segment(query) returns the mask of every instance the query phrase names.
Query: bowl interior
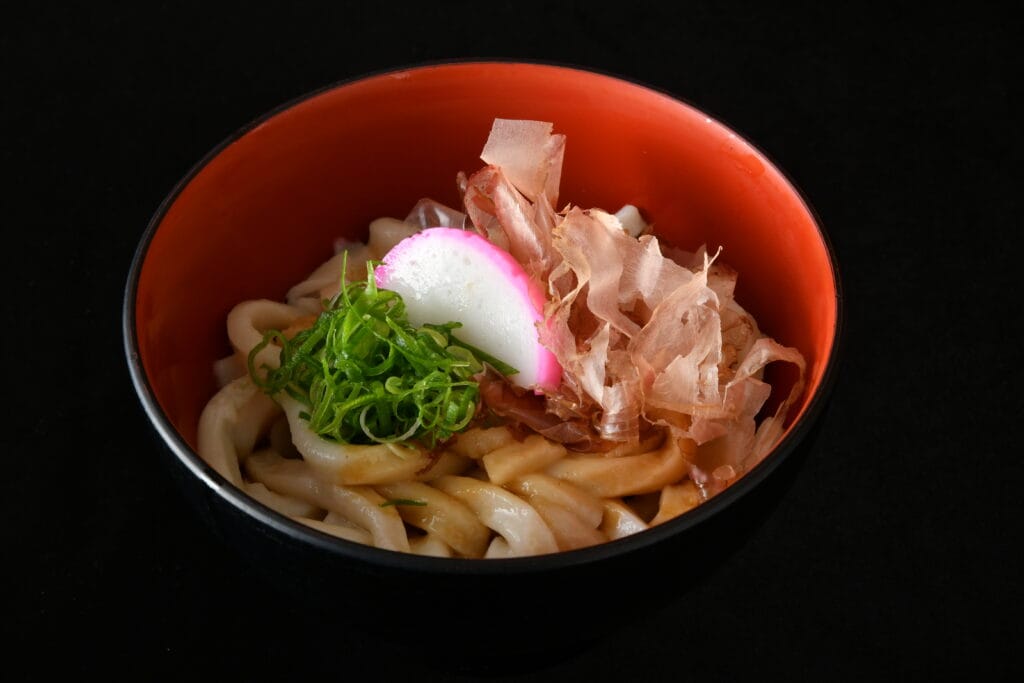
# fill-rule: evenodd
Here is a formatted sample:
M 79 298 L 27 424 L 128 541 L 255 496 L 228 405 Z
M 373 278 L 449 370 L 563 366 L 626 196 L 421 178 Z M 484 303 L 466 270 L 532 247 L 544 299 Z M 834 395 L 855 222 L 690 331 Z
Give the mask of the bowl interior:
M 821 384 L 833 345 L 837 320 L 836 282 L 827 248 L 809 209 L 786 179 L 759 152 L 722 125 L 669 96 L 607 76 L 561 67 L 520 64 L 473 63 L 425 67 L 371 77 L 324 91 L 269 116 L 226 145 L 195 170 L 162 209 L 139 267 L 135 303 L 137 350 L 153 394 L 171 424 L 194 449 L 198 416 L 215 389 L 211 362 L 230 353 L 225 330 L 225 315 L 235 303 L 251 298 L 283 299 L 286 290 L 331 255 L 335 238 L 365 239 L 368 222 L 380 216 L 403 217 L 422 196 L 457 205 L 456 172 L 472 172 L 483 165 L 478 156 L 495 117 L 546 120 L 568 137 L 559 203 L 616 210 L 626 202 L 637 205 L 662 239 L 683 248 L 723 246 L 722 259 L 740 272 L 736 299 L 755 316 L 763 330 L 784 344 L 799 347 L 808 362 L 808 389 L 791 414 L 791 429 Z

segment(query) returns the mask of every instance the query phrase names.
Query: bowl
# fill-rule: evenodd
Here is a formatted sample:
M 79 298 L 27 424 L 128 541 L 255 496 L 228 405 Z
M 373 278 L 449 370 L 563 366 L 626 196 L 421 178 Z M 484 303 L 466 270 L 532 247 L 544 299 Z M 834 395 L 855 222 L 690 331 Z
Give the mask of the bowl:
M 755 503 L 774 469 L 809 445 L 834 381 L 842 316 L 839 275 L 829 241 L 801 193 L 763 153 L 720 122 L 677 98 L 626 80 L 581 69 L 533 63 L 486 62 L 427 65 L 368 76 L 310 93 L 253 121 L 212 150 L 176 186 L 154 214 L 131 264 L 123 306 L 124 342 L 130 374 L 143 407 L 163 446 L 164 460 L 186 496 L 210 527 L 274 585 L 337 614 L 379 614 L 381 630 L 397 635 L 389 605 L 444 605 L 447 622 L 466 625 L 460 638 L 494 642 L 486 624 L 496 624 L 512 610 L 532 624 L 519 647 L 565 646 L 597 635 L 609 614 L 663 601 L 715 564 L 765 513 L 767 502 Z M 456 172 L 480 168 L 479 152 L 495 117 L 550 121 L 568 138 L 560 197 L 577 205 L 614 209 L 629 202 L 641 208 L 658 235 L 679 247 L 723 246 L 723 258 L 740 273 L 737 297 L 770 336 L 800 349 L 807 360 L 807 389 L 792 410 L 785 436 L 762 462 L 720 495 L 663 525 L 618 541 L 566 553 L 505 560 L 438 559 L 376 549 L 330 537 L 273 512 L 229 484 L 196 454 L 197 417 L 215 390 L 212 361 L 229 353 L 224 318 L 234 303 L 253 298 L 283 299 L 287 289 L 328 257 L 335 238 L 365 239 L 367 223 L 380 216 L 402 216 L 423 196 L 457 206 Z M 422 629 L 412 627 L 408 636 L 423 639 Z

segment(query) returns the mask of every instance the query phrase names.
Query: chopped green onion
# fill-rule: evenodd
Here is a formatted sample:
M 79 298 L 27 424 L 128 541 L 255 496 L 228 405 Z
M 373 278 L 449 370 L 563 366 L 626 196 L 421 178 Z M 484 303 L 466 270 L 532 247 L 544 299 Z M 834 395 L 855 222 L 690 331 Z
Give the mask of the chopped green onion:
M 249 352 L 249 374 L 261 389 L 272 396 L 283 391 L 306 406 L 300 414 L 321 437 L 343 443 L 389 443 L 417 441 L 431 448 L 470 425 L 479 403 L 479 384 L 472 379 L 486 364 L 507 375 L 517 372 L 513 367 L 457 339 L 451 332 L 462 325 L 456 322 L 414 328 L 410 323 L 400 294 L 376 288 L 372 263 L 367 263 L 367 280 L 343 284 L 337 296 L 325 303 L 325 308 L 313 325 L 288 340 L 280 330 L 267 330 L 262 341 Z M 256 355 L 272 343 L 281 346 L 280 368 L 255 368 Z

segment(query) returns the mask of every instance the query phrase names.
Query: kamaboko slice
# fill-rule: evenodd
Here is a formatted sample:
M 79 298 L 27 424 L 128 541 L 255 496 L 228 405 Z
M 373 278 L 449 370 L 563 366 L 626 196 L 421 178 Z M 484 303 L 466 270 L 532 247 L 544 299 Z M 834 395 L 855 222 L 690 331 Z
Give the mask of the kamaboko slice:
M 405 302 L 410 322 L 415 325 L 440 324 L 455 321 L 463 325 L 454 332 L 457 338 L 518 369 L 510 380 L 521 387 L 535 389 L 552 389 L 559 386 L 561 367 L 553 354 L 539 342 L 537 325 L 543 325 L 544 295 L 538 284 L 528 276 L 518 262 L 509 254 L 475 233 L 451 228 L 430 228 L 400 242 L 385 257 L 375 272 L 376 286 L 398 292 Z

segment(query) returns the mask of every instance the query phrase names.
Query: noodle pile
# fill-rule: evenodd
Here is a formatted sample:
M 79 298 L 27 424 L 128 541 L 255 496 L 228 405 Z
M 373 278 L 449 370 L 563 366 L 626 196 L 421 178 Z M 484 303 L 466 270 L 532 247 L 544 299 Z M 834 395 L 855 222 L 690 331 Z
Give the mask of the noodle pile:
M 555 211 L 565 140 L 544 123 L 498 120 L 481 156 L 488 165 L 471 176 L 458 176 L 466 213 L 423 199 L 404 221 L 384 217 L 370 224 L 368 242 L 336 244 L 337 254 L 289 291 L 286 302 L 259 300 L 239 303 L 228 315 L 227 332 L 235 353 L 214 364 L 221 389 L 204 408 L 199 425 L 199 454 L 225 478 L 271 509 L 327 534 L 385 549 L 444 557 L 492 558 L 536 555 L 576 549 L 624 537 L 682 514 L 724 489 L 763 458 L 781 436 L 786 412 L 802 391 L 804 358 L 761 334 L 753 318 L 732 299 L 737 275 L 706 252 L 688 253 L 659 244 L 633 206 L 614 214 L 571 206 Z M 271 397 L 262 392 L 247 372 L 247 357 L 271 329 L 288 337 L 309 326 L 343 284 L 366 274 L 366 262 L 379 260 L 401 240 L 434 225 L 471 229 L 509 252 L 549 294 L 539 340 L 554 353 L 564 370 L 561 387 L 543 396 L 514 388 L 493 373 L 480 377 L 482 408 L 472 427 L 430 450 L 416 443 L 347 444 L 325 439 L 311 431 L 299 401 L 283 392 Z M 763 366 L 773 361 L 793 362 L 801 376 L 773 415 L 754 421 L 772 390 L 762 379 Z M 269 343 L 253 357 L 255 367 L 279 367 L 281 347 Z

